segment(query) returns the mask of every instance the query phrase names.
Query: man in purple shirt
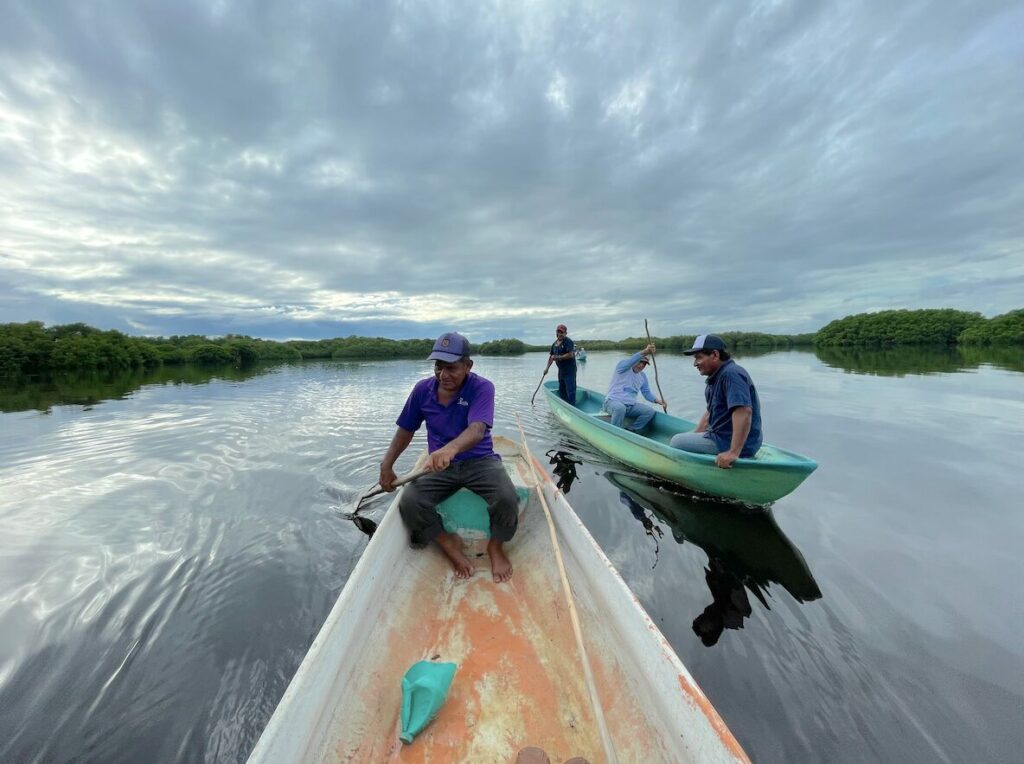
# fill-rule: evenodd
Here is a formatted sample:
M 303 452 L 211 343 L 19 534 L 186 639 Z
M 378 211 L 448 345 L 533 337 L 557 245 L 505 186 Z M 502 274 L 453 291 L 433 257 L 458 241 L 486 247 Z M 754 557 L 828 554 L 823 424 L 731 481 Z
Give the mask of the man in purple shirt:
M 490 431 L 493 425 L 494 384 L 471 371 L 470 345 L 464 336 L 448 332 L 437 339 L 428 360 L 435 360 L 434 376 L 420 381 L 414 386 L 396 423 L 397 429 L 380 467 L 380 485 L 385 490 L 392 491 L 397 477 L 393 469 L 395 462 L 408 446 L 421 424 L 426 423 L 429 455 L 425 466 L 432 472 L 405 486 L 399 505 L 400 514 L 410 531 L 412 544 L 419 548 L 435 540 L 451 561 L 457 578 L 469 578 L 474 572 L 473 563 L 465 556 L 461 538 L 456 534 L 446 532 L 435 506 L 465 486 L 486 500 L 490 519 L 490 539 L 487 547 L 495 582 L 501 583 L 511 578 L 514 569 L 503 550 L 503 543 L 511 539 L 516 532 L 518 519 L 518 498 L 513 484 L 493 447 Z

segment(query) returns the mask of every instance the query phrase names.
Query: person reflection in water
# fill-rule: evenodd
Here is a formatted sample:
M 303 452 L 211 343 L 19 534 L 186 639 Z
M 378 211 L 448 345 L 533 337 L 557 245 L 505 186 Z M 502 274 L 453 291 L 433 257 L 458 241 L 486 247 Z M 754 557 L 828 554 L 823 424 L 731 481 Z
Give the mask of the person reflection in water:
M 692 624 L 693 631 L 701 640 L 704 645 L 709 647 L 716 644 L 725 628 L 734 629 L 743 629 L 743 621 L 753 613 L 744 585 L 733 573 L 728 570 L 720 559 L 712 557 L 705 571 L 705 578 L 714 600 L 694 620 Z
M 567 452 L 559 450 L 551 449 L 544 454 L 550 457 L 550 464 L 554 465 L 552 472 L 558 479 L 557 484 L 557 488 L 565 494 L 569 492 L 574 481 L 578 479 L 576 469 L 576 465 L 580 465 L 584 462 L 580 460 L 573 459 L 571 454 Z
M 648 515 L 648 511 L 624 491 L 620 491 L 619 496 L 620 502 L 628 508 L 635 519 L 637 519 L 645 529 L 646 534 L 654 540 L 655 562 L 652 568 L 656 567 L 660 550 L 659 539 L 663 538 L 663 532 L 660 526 L 654 523 L 652 517 Z

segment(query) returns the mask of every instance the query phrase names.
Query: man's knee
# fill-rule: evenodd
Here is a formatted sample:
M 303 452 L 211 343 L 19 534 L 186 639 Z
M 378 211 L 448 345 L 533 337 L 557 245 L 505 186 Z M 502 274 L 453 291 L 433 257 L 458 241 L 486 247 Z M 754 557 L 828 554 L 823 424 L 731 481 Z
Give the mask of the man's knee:
M 514 515 L 518 513 L 518 495 L 514 486 L 509 480 L 502 488 L 495 503 L 498 508 L 499 506 L 502 510 L 510 512 Z
M 625 418 L 627 410 L 626 406 L 619 402 L 615 402 L 605 401 L 605 409 L 610 415 L 612 424 L 616 426 L 621 426 Z
M 670 447 L 695 453 L 713 454 L 718 453 L 717 446 L 713 440 L 700 433 L 689 432 L 675 435 L 670 441 Z
M 420 505 L 419 497 L 414 484 L 408 484 L 402 492 L 399 498 L 398 507 L 401 515 L 407 522 L 413 515 L 417 513 Z

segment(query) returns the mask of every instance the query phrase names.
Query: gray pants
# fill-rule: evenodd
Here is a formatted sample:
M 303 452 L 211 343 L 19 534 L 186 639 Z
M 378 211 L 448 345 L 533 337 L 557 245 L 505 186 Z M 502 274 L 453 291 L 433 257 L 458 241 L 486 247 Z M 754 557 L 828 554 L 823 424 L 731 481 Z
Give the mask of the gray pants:
M 716 441 L 705 432 L 687 432 L 674 435 L 669 443 L 671 447 L 690 452 L 709 454 L 716 454 L 720 453 Z
M 411 541 L 414 546 L 421 546 L 435 540 L 444 530 L 441 515 L 436 511 L 436 506 L 462 488 L 468 488 L 486 501 L 490 520 L 490 535 L 492 539 L 503 542 L 510 540 L 518 528 L 518 497 L 514 486 L 500 460 L 491 458 L 476 458 L 452 462 L 448 468 L 440 472 L 429 473 L 406 486 L 399 504 L 400 513 L 411 534 Z

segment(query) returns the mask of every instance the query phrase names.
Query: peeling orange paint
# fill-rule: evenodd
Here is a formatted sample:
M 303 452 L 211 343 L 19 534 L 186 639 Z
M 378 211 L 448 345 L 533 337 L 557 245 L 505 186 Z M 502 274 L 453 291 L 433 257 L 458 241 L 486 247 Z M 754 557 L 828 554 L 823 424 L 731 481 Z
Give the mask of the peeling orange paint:
M 696 702 L 715 729 L 720 740 L 738 760 L 745 762 L 750 761 L 746 754 L 713 706 L 701 690 L 693 685 L 689 677 L 680 674 L 678 678 L 680 686 L 684 692 Z
M 497 585 L 491 580 L 488 557 L 472 557 L 478 572 L 468 580 L 455 579 L 447 558 L 438 550 L 404 551 L 391 573 L 373 580 L 384 606 L 376 613 L 371 643 L 350 646 L 351 665 L 342 668 L 334 707 L 325 711 L 330 721 L 329 758 L 347 762 L 511 762 L 524 746 L 540 746 L 555 763 L 580 755 L 597 764 L 605 757 L 552 547 L 535 492 L 531 492 L 531 505 L 517 535 L 506 547 L 515 570 L 512 581 Z M 702 758 L 707 743 L 734 760 L 749 761 L 707 699 L 685 674 L 678 675 L 683 698 L 696 705 L 693 716 L 707 732 L 685 729 L 683 716 L 666 718 L 646 683 L 642 665 L 622 647 L 620 636 L 609 625 L 607 601 L 594 593 L 574 557 L 565 560 L 601 704 L 616 751 L 623 762 L 677 761 Z M 398 741 L 402 675 L 414 662 L 435 659 L 458 664 L 447 701 L 433 722 L 408 746 Z M 647 629 L 659 638 L 649 648 L 670 671 L 662 676 L 669 687 L 678 663 L 659 631 L 648 620 Z M 535 485 L 538 475 L 551 484 L 550 478 L 531 455 L 537 474 L 522 460 L 516 465 L 520 481 Z

